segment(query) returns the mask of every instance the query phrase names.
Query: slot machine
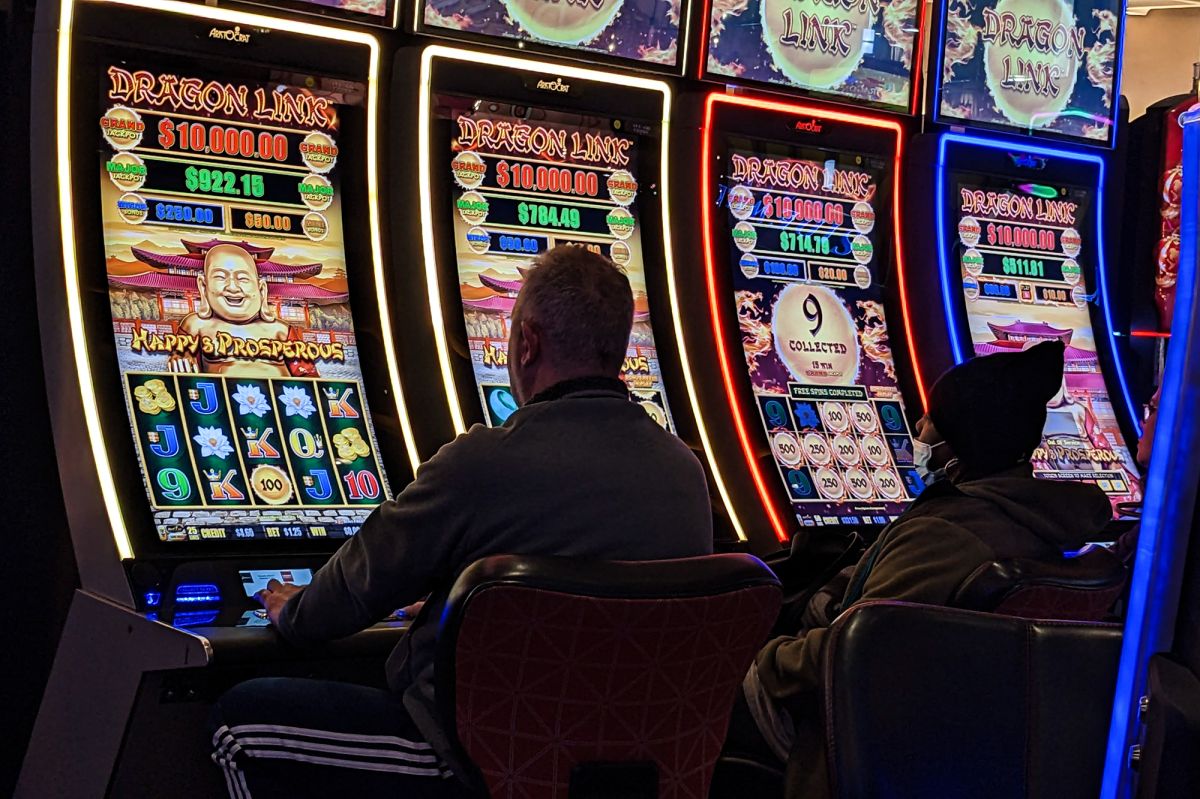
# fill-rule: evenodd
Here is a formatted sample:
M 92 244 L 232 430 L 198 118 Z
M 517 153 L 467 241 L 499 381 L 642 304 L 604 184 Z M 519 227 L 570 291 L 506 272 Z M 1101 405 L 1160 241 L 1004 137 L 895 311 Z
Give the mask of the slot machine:
M 401 635 L 401 622 L 387 622 L 317 652 L 291 652 L 269 628 L 252 595 L 271 579 L 303 585 L 379 503 L 411 481 L 417 461 L 392 340 L 376 197 L 381 47 L 371 33 L 179 2 L 139 3 L 129 0 L 65 0 L 39 4 L 34 88 L 35 248 L 39 312 L 55 445 L 82 587 L 75 594 L 23 769 L 18 796 L 166 795 L 199 791 L 215 780 L 204 731 L 210 701 L 235 682 L 263 674 L 304 674 L 367 682 L 382 680 L 379 662 Z
M 1037 477 L 1092 482 L 1109 494 L 1117 521 L 1133 517 L 1142 498 L 1141 477 L 1132 455 L 1140 433 L 1113 316 L 1114 259 L 1110 247 L 1113 219 L 1106 194 L 1110 191 L 1120 64 L 1121 5 L 1113 0 L 1079 0 L 1072 6 L 1047 6 L 1031 26 L 1008 25 L 1019 9 L 1009 0 L 998 0 L 972 8 L 951 1 L 942 6 L 932 94 L 934 130 L 914 143 L 907 239 L 912 259 L 927 267 L 909 271 L 910 295 L 941 299 L 944 315 L 913 317 L 917 337 L 932 344 L 921 351 L 926 373 L 935 374 L 972 356 L 1022 349 L 1031 342 L 1058 339 L 1067 347 L 1063 389 L 1050 403 L 1043 441 L 1031 459 Z
M 430 36 L 456 40 L 454 44 L 427 43 L 398 56 L 393 83 L 390 150 L 394 225 L 405 245 L 396 247 L 393 277 L 403 295 L 428 296 L 428 335 L 407 340 L 402 358 L 443 387 L 447 403 L 422 407 L 417 437 L 425 454 L 476 424 L 501 425 L 517 407 L 506 373 L 509 318 L 530 261 L 552 247 L 566 244 L 585 248 L 611 259 L 629 278 L 635 297 L 634 325 L 622 374 L 633 400 L 666 429 L 682 437 L 708 467 L 718 543 L 735 546 L 741 537 L 739 522 L 724 509 L 721 464 L 708 457 L 703 421 L 693 413 L 686 352 L 676 344 L 678 317 L 672 302 L 672 234 L 668 213 L 669 138 L 674 90 L 661 76 L 679 72 L 685 44 L 678 3 L 621 4 L 618 0 L 558 7 L 541 14 L 530 2 L 492 0 L 471 6 L 455 0 L 429 0 L 415 5 L 412 27 L 423 43 Z
M 1136 556 L 1133 561 L 1119 668 L 1100 795 L 1102 799 L 1187 795 L 1196 785 L 1195 760 L 1174 754 L 1194 751 L 1200 734 L 1193 712 L 1200 697 L 1200 578 L 1200 551 L 1197 547 L 1196 485 L 1200 480 L 1200 433 L 1195 410 L 1200 401 L 1200 354 L 1196 332 L 1200 319 L 1200 109 L 1193 108 L 1180 114 L 1180 200 L 1176 226 L 1179 248 L 1174 264 L 1173 310 L 1153 452 L 1147 475 L 1145 509 L 1138 531 Z
M 728 464 L 730 497 L 756 550 L 765 554 L 786 546 L 800 533 L 807 542 L 855 531 L 869 537 L 899 515 L 924 486 L 913 468 L 912 427 L 924 404 L 922 377 L 911 365 L 903 281 L 896 281 L 905 267 L 899 225 L 902 156 L 917 97 L 922 41 L 917 3 L 867 5 L 753 0 L 747 4 L 710 4 L 699 72 L 706 88 L 680 100 L 677 151 L 694 160 L 676 165 L 677 194 L 690 200 L 675 206 L 677 229 L 698 229 L 696 236 L 680 237 L 675 276 L 688 345 L 716 458 Z

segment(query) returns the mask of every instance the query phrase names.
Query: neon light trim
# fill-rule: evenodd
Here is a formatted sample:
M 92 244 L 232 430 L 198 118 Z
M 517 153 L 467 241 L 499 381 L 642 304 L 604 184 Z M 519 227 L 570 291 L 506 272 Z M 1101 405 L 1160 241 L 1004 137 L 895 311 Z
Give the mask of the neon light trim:
M 466 429 L 461 400 L 453 376 L 445 321 L 441 306 L 441 293 L 433 232 L 432 183 L 431 167 L 432 155 L 431 135 L 432 69 L 434 58 L 484 64 L 525 72 L 547 72 L 588 81 L 631 87 L 662 93 L 663 109 L 661 122 L 660 177 L 664 254 L 675 337 L 690 404 L 709 470 L 739 540 L 747 540 L 743 525 L 734 508 L 718 463 L 713 454 L 707 429 L 700 413 L 699 401 L 681 325 L 671 234 L 669 188 L 670 120 L 673 95 L 670 86 L 664 81 L 623 74 L 618 74 L 544 61 L 518 58 L 432 44 L 423 51 L 420 70 L 419 125 L 419 188 L 421 195 L 422 240 L 429 305 L 439 363 L 445 394 L 456 433 L 463 433 Z
M 782 542 L 788 541 L 788 529 L 771 499 L 771 495 L 755 454 L 755 450 L 738 402 L 734 375 L 722 332 L 724 328 L 723 299 L 718 297 L 716 285 L 717 256 L 712 231 L 712 209 L 715 205 L 711 167 L 714 111 L 717 103 L 790 114 L 809 116 L 890 131 L 897 137 L 893 166 L 893 229 L 895 257 L 905 333 L 922 406 L 926 404 L 925 386 L 919 367 L 909 316 L 901 231 L 901 174 L 903 151 L 903 130 L 897 121 L 818 107 L 711 92 L 706 99 L 700 163 L 702 230 L 710 315 L 717 354 L 731 416 L 753 481 L 777 538 Z
M 80 289 L 73 207 L 71 144 L 71 96 L 72 40 L 75 5 L 81 0 L 63 0 L 60 13 L 55 104 L 58 134 L 56 142 L 59 215 L 69 330 L 88 438 L 106 512 L 120 559 L 127 560 L 135 556 L 119 500 L 112 466 L 106 449 L 87 345 Z M 175 0 L 158 0 L 152 11 L 285 31 L 308 36 L 365 45 L 371 50 L 368 82 L 368 200 L 372 232 L 372 250 L 378 302 L 390 382 L 413 472 L 419 462 L 405 404 L 393 345 L 390 336 L 390 319 L 384 286 L 380 230 L 382 223 L 378 205 L 377 147 L 379 46 L 375 36 L 357 31 L 219 8 L 200 7 Z M 87 0 L 93 3 L 147 9 L 141 0 Z
M 1107 340 L 1114 361 L 1117 382 L 1127 415 L 1137 436 L 1141 437 L 1141 426 L 1127 381 L 1125 365 L 1117 345 L 1108 287 L 1109 279 L 1106 255 L 1104 215 L 1105 203 L 1105 160 L 1101 155 L 1037 146 L 1025 141 L 1018 142 L 957 133 L 945 133 L 939 141 L 936 174 L 936 193 L 937 247 L 942 293 L 950 341 L 956 365 L 966 359 L 961 331 L 967 328 L 964 305 L 960 298 L 952 298 L 952 290 L 959 285 L 960 278 L 950 268 L 949 249 L 946 223 L 947 145 L 952 144 L 985 148 L 1010 152 L 1018 149 L 1022 155 L 1035 155 L 1056 159 L 1063 159 L 1091 164 L 1097 168 L 1096 192 L 1097 281 Z
M 1134 777 L 1127 758 L 1129 746 L 1136 740 L 1141 724 L 1137 708 L 1146 686 L 1146 673 L 1150 656 L 1171 646 L 1188 538 L 1193 523 L 1196 465 L 1200 454 L 1194 446 L 1200 433 L 1194 409 L 1200 401 L 1200 366 L 1195 362 L 1200 354 L 1200 309 L 1197 305 L 1197 272 L 1200 268 L 1198 244 L 1200 208 L 1200 131 L 1194 122 L 1185 127 L 1179 269 L 1171 337 L 1181 344 L 1168 349 L 1157 425 L 1156 444 L 1145 483 L 1146 492 L 1132 576 L 1101 794 L 1102 799 L 1132 796 Z

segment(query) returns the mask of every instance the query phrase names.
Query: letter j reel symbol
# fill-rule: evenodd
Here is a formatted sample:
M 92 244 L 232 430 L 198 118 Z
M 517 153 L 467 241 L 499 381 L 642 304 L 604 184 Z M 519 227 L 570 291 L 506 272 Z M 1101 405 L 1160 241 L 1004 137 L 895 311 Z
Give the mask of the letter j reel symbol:
M 154 454 L 163 459 L 175 457 L 180 450 L 177 428 L 173 425 L 159 425 L 155 427 L 159 438 L 147 448 Z
M 329 476 L 328 471 L 324 469 L 313 469 L 309 471 L 309 477 L 304 480 L 306 485 L 305 492 L 309 498 L 315 501 L 324 501 L 330 499 L 333 494 L 332 485 Z
M 190 402 L 190 406 L 195 413 L 207 415 L 215 412 L 218 407 L 216 388 L 214 382 L 198 382 L 195 387 L 200 393 L 200 397 Z

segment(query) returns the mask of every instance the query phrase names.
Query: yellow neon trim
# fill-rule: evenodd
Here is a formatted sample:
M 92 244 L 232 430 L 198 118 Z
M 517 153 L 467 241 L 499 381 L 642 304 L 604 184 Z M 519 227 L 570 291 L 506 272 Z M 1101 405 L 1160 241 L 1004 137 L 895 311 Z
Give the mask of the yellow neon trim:
M 74 11 L 77 0 L 63 0 L 60 11 L 56 83 L 57 169 L 59 214 L 69 329 L 88 437 L 105 508 L 121 560 L 135 556 L 120 506 L 111 463 L 108 458 L 92 376 L 83 319 L 73 213 L 74 205 L 71 178 L 71 96 L 70 89 Z M 414 472 L 419 462 L 403 394 L 390 328 L 390 316 L 383 281 L 383 265 L 377 172 L 379 44 L 374 36 L 356 31 L 218 8 L 201 7 L 175 0 L 157 0 L 152 11 L 177 14 L 221 22 L 275 29 L 314 37 L 366 45 L 371 54 L 368 78 L 368 199 L 376 288 L 390 381 L 410 463 Z M 142 0 L 87 0 L 95 3 L 147 9 Z
M 123 560 L 133 558 L 132 547 L 121 510 L 114 478 L 103 438 L 88 356 L 75 252 L 76 246 L 72 211 L 74 206 L 71 182 L 70 137 L 70 88 L 73 16 L 75 0 L 63 0 L 60 10 L 58 42 L 55 113 L 58 134 L 56 140 L 59 213 L 68 319 L 72 349 L 78 375 L 85 423 L 103 500 L 119 556 Z
M 667 281 L 674 333 L 690 404 L 704 454 L 719 494 L 739 541 L 748 541 L 747 536 L 730 497 L 716 458 L 713 453 L 707 429 L 701 412 L 697 388 L 694 381 L 684 334 L 678 296 L 673 251 L 669 200 L 670 126 L 672 95 L 669 87 L 664 83 L 664 109 L 662 125 L 661 170 L 661 185 L 663 216 L 662 222 L 665 244 Z
M 419 182 L 425 267 L 436 347 L 451 414 L 457 433 L 466 432 L 461 405 L 450 368 L 449 348 L 441 306 L 441 294 L 434 248 L 430 165 L 431 159 L 430 140 L 432 80 L 432 62 L 434 58 L 480 63 L 529 72 L 540 71 L 586 80 L 655 91 L 663 95 L 660 178 L 664 252 L 674 332 L 690 403 L 706 460 L 721 498 L 739 540 L 748 540 L 735 510 L 711 447 L 709 436 L 702 416 L 683 333 L 676 284 L 669 210 L 670 117 L 673 95 L 670 86 L 664 81 L 623 74 L 617 74 L 537 60 L 530 60 L 437 45 L 426 47 L 422 55 L 420 82 L 419 127 Z
M 432 122 L 431 106 L 432 94 L 432 60 L 446 48 L 431 46 L 423 50 L 421 62 L 419 102 L 417 119 L 418 133 L 418 179 L 422 236 L 422 248 L 426 279 L 428 303 L 443 387 L 455 435 L 466 432 L 465 420 L 450 365 L 450 355 L 441 303 L 440 289 L 433 237 L 433 214 L 431 194 L 432 181 L 430 163 L 431 154 L 430 129 Z

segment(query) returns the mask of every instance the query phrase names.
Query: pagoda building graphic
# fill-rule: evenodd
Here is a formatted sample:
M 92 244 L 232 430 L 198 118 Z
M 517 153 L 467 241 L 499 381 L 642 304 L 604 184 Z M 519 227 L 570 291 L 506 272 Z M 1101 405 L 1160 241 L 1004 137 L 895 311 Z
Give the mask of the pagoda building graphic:
M 518 293 L 528 275 L 528 268 L 518 268 L 519 277 L 515 279 L 505 279 L 492 276 L 484 272 L 478 276 L 482 286 L 494 292 L 484 297 L 474 298 L 463 297 L 463 306 L 478 311 L 511 315 Z M 650 316 L 648 308 L 641 302 L 635 302 L 633 323 L 647 322 Z
M 322 269 L 322 263 L 285 264 L 272 260 L 275 248 L 254 245 L 246 241 L 232 242 L 214 238 L 203 242 L 180 240 L 186 251 L 180 254 L 160 253 L 136 246 L 130 247 L 130 251 L 139 262 L 149 267 L 147 271 L 129 275 L 109 274 L 108 279 L 111 285 L 130 290 L 156 293 L 160 299 L 169 298 L 186 300 L 186 308 L 191 309 L 200 296 L 196 279 L 203 274 L 205 255 L 216 245 L 227 244 L 241 248 L 253 257 L 260 278 L 267 282 L 267 301 L 278 311 L 281 305 L 292 311 L 280 316 L 293 319 L 300 315 L 306 316 L 309 305 L 323 306 L 348 302 L 348 292 L 331 290 L 305 281 L 318 275 Z
M 1044 341 L 1059 340 L 1064 344 L 1065 350 L 1064 355 L 1065 369 L 1066 373 L 1090 373 L 1099 371 L 1099 360 L 1096 352 L 1072 346 L 1071 342 L 1075 331 L 1071 329 L 1058 328 L 1046 323 L 1016 321 L 1006 325 L 991 322 L 987 323 L 995 339 L 989 342 L 982 342 L 976 345 L 976 354 L 981 356 L 1002 352 L 1020 351 L 1030 345 Z

